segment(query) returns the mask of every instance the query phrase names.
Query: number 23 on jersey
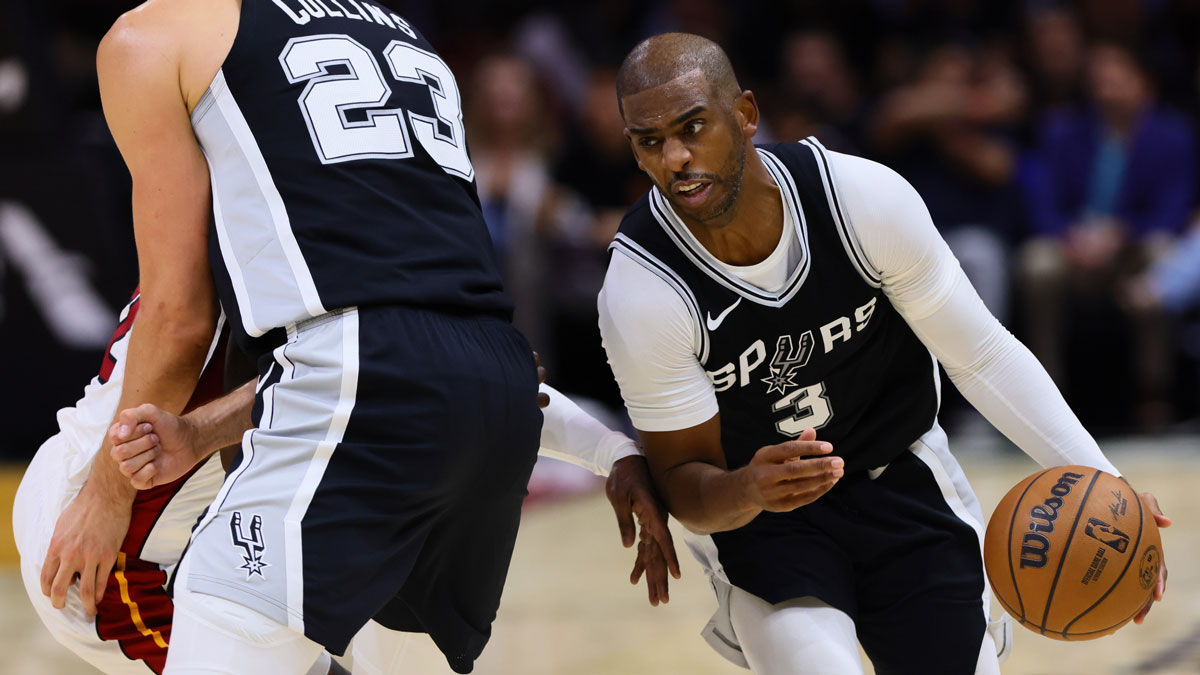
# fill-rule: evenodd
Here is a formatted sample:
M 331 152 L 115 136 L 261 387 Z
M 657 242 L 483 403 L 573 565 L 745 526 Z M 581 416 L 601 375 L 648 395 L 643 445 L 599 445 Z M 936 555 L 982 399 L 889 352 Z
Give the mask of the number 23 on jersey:
M 382 52 L 392 81 L 425 85 L 433 102 L 434 116 L 428 116 L 398 108 L 384 107 L 393 92 L 374 53 L 349 36 L 332 34 L 292 38 L 278 57 L 290 83 L 308 82 L 298 100 L 317 155 L 324 164 L 367 159 L 405 159 L 413 156 L 412 136 L 446 173 L 471 182 L 474 171 L 467 152 L 460 94 L 455 79 L 444 61 L 434 53 L 401 41 L 392 41 Z M 346 116 L 349 111 L 365 111 L 365 119 L 352 121 Z

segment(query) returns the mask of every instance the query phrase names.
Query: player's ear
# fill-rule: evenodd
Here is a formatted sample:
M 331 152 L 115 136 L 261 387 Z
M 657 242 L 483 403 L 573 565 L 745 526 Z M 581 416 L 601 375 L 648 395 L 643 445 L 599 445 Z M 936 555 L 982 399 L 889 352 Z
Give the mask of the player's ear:
M 646 170 L 639 157 L 633 136 L 627 127 L 623 129 L 623 134 L 629 143 L 631 151 L 633 154 L 639 170 L 645 171 Z
M 756 133 L 759 120 L 759 111 L 753 91 L 745 90 L 733 101 L 733 112 L 739 128 L 746 139 L 752 138 Z

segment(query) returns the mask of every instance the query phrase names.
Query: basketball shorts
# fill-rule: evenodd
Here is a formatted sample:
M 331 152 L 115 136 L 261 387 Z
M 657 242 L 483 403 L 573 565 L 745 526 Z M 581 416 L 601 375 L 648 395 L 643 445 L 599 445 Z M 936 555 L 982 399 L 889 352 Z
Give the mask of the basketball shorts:
M 170 639 L 173 607 L 165 585 L 187 542 L 193 525 L 217 492 L 225 474 L 216 455 L 176 482 L 139 492 L 132 507 L 130 527 L 94 618 L 85 613 L 77 584 L 69 587 L 66 608 L 58 611 L 42 593 L 39 579 L 57 519 L 85 482 L 109 422 L 103 420 L 94 428 L 59 434 L 45 441 L 31 462 L 18 489 L 13 512 L 14 537 L 20 554 L 22 579 L 34 609 L 55 639 L 98 669 L 110 675 L 143 675 L 162 672 Z M 90 438 L 85 449 L 77 439 Z
M 708 571 L 721 606 L 703 633 L 711 646 L 733 662 L 746 666 L 727 610 L 730 584 L 773 604 L 810 596 L 847 614 L 853 620 L 860 643 L 878 673 L 974 673 L 985 629 L 990 632 L 1002 659 L 1011 645 L 1011 625 L 1004 614 L 991 621 L 991 596 L 982 564 L 983 521 L 978 502 L 957 463 L 948 452 L 945 435 L 937 425 L 887 466 L 844 476 L 832 490 L 812 503 L 788 513 L 764 513 L 746 527 L 705 537 L 689 536 L 688 545 Z
M 456 672 L 469 672 L 489 637 L 515 541 L 525 487 L 536 458 L 542 417 L 536 403 L 537 377 L 530 346 L 507 321 L 400 307 L 371 307 L 337 311 L 287 328 L 287 341 L 260 359 L 254 430 L 247 433 L 235 464 L 214 502 L 193 533 L 184 568 L 175 581 L 190 591 L 229 599 L 288 626 L 340 656 L 357 630 L 372 618 L 392 629 L 429 633 Z

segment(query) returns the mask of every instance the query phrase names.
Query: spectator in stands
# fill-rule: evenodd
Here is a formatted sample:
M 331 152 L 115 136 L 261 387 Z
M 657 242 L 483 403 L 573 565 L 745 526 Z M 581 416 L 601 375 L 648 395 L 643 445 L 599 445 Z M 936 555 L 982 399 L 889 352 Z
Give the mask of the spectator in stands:
M 859 85 L 837 36 L 822 30 L 802 30 L 789 35 L 784 42 L 781 56 L 780 105 L 769 113 L 770 125 L 779 141 L 793 141 L 812 135 L 817 136 L 826 147 L 838 151 L 857 152 L 863 117 L 863 108 Z
M 1025 245 L 1019 256 L 1019 274 L 1030 347 L 1062 387 L 1066 383 L 1063 362 L 1065 309 L 1069 300 L 1113 303 L 1118 286 L 1169 250 L 1195 201 L 1196 153 L 1194 132 L 1185 117 L 1156 105 L 1150 77 L 1129 49 L 1115 44 L 1098 44 L 1088 51 L 1086 70 L 1086 104 L 1047 112 L 1038 129 L 1038 149 L 1045 173 L 1025 182 L 1033 216 L 1034 238 Z M 1159 314 L 1142 317 L 1134 324 L 1138 397 L 1137 422 L 1148 430 L 1169 422 L 1170 344 L 1165 321 Z
M 621 401 L 601 346 L 595 298 L 599 292 L 607 265 L 607 249 L 627 208 L 651 188 L 650 181 L 631 158 L 628 142 L 623 135 L 624 123 L 617 105 L 615 68 L 598 68 L 589 77 L 586 86 L 586 103 L 572 126 L 563 151 L 556 162 L 555 177 L 568 192 L 561 201 L 569 204 L 573 198 L 586 207 L 587 219 L 578 220 L 564 219 L 550 273 L 555 280 L 551 320 L 556 334 L 554 376 L 559 384 L 577 398 L 581 395 L 620 408 Z M 566 225 L 573 222 L 578 228 L 570 231 Z
M 504 274 L 505 286 L 517 308 L 513 321 L 546 360 L 551 356 L 544 351 L 548 340 L 545 316 L 545 288 L 542 273 L 546 267 L 547 253 L 544 240 L 546 233 L 552 229 L 553 182 L 548 171 L 547 158 L 553 136 L 551 124 L 544 117 L 536 80 L 530 65 L 517 57 L 505 54 L 485 57 L 476 67 L 470 88 L 463 96 L 469 118 L 466 125 L 482 208 Z
M 1014 179 L 1016 155 L 1011 138 L 1011 128 L 1025 111 L 1025 90 L 1019 74 L 1001 50 L 977 50 L 963 44 L 947 43 L 928 50 L 910 81 L 884 95 L 868 125 L 868 142 L 883 162 L 896 169 L 922 194 L 934 220 L 987 307 L 1003 321 L 1007 312 L 1009 284 L 1006 241 L 1018 227 L 1021 216 Z
M 1031 95 L 1034 103 L 1040 110 L 1078 103 L 1081 97 L 1079 89 L 1085 54 L 1083 35 L 1075 15 L 1065 8 L 1052 5 L 1033 9 L 1028 17 L 1025 29 L 1026 46 L 1024 53 L 1029 74 Z

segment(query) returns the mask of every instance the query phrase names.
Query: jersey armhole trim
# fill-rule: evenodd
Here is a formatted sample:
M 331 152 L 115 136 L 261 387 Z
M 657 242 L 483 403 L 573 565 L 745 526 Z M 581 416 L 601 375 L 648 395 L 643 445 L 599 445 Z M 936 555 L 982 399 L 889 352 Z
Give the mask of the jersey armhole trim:
M 704 327 L 703 320 L 699 305 L 694 295 L 682 280 L 672 270 L 642 247 L 624 234 L 618 233 L 610 246 L 610 250 L 622 254 L 660 278 L 680 296 L 693 320 L 694 342 L 693 351 L 702 366 L 706 363 L 709 351 L 708 337 Z
M 223 69 L 219 69 L 213 78 L 209 86 L 205 91 L 190 116 L 191 124 L 195 127 L 214 106 L 217 102 L 217 98 L 223 91 L 226 86 Z
M 875 288 L 882 287 L 881 273 L 873 268 L 862 249 L 859 241 L 842 209 L 842 203 L 838 196 L 832 171 L 827 155 L 827 151 L 815 137 L 809 137 L 799 142 L 811 150 L 816 158 L 824 186 L 831 214 L 837 226 L 838 233 L 849 259 L 867 284 Z

